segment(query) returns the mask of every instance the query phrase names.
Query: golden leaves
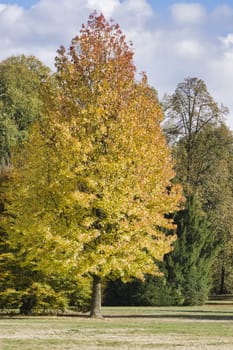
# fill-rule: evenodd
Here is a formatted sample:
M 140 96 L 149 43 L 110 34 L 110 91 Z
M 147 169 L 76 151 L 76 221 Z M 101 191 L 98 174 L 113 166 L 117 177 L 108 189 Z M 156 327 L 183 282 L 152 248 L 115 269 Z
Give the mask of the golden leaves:
M 26 248 L 30 250 L 31 258 L 40 260 L 44 269 L 52 269 L 55 259 L 61 264 L 64 271 L 73 271 L 77 274 L 96 273 L 100 276 L 119 276 L 125 280 L 133 276 L 143 278 L 143 273 L 159 273 L 154 260 L 161 260 L 164 254 L 170 251 L 173 239 L 164 235 L 159 229 L 173 226 L 164 215 L 175 210 L 182 199 L 181 191 L 178 187 L 173 190 L 170 180 L 174 175 L 170 152 L 160 127 L 162 115 L 155 91 L 148 85 L 145 73 L 140 83 L 135 80 L 135 68 L 132 62 L 133 53 L 125 42 L 124 36 L 116 25 L 107 22 L 103 16 L 91 16 L 87 26 L 82 28 L 80 36 L 73 39 L 69 53 L 62 47 L 57 58 L 57 88 L 51 87 L 51 96 L 45 96 L 45 115 L 40 123 L 32 129 L 30 139 L 24 148 L 24 162 L 20 153 L 16 158 L 17 171 L 22 175 L 15 178 L 12 188 L 12 203 L 8 206 L 9 211 L 16 214 L 12 230 Z
M 72 193 L 72 197 L 78 202 L 76 203 L 82 203 L 82 206 L 85 208 L 90 208 L 91 205 L 93 201 L 96 197 L 94 194 L 90 194 L 85 192 L 77 191 L 76 191 Z

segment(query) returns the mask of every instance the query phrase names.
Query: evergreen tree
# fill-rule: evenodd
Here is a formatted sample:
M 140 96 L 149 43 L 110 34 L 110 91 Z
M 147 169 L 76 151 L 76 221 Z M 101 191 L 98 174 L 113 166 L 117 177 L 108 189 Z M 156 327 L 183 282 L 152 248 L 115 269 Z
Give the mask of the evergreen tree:
M 175 297 L 170 290 L 168 285 L 164 276 L 153 276 L 147 275 L 143 281 L 138 279 L 125 283 L 120 280 L 112 281 L 107 281 L 106 286 L 104 292 L 104 305 L 111 306 L 154 306 L 169 305 L 176 304 Z M 161 268 L 162 271 L 162 265 Z
M 177 239 L 175 243 L 173 252 L 165 257 L 165 266 L 168 284 L 172 289 L 175 296 L 178 292 L 182 297 L 179 302 L 184 305 L 194 305 L 203 304 L 207 298 L 212 283 L 211 267 L 216 256 L 218 243 L 210 228 L 210 225 L 200 207 L 200 205 L 194 196 L 190 196 L 187 200 L 184 210 L 178 212 L 175 216 L 174 220 L 177 225 Z

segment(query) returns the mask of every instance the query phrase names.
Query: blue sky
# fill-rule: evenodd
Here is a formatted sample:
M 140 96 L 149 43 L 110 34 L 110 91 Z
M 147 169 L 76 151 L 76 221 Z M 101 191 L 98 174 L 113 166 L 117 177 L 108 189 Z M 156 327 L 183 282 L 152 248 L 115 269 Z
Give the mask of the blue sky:
M 180 1 L 170 0 L 149 0 L 148 3 L 155 9 L 161 11 L 167 11 L 169 7 L 170 6 L 175 3 L 181 2 L 190 3 L 194 3 L 199 1 L 189 0 Z M 233 0 L 227 0 L 223 1 L 219 0 L 202 0 L 198 2 L 206 6 L 211 9 L 219 5 L 225 4 L 231 6 L 233 5 Z M 0 1 L 0 3 L 9 4 L 17 4 L 25 8 L 27 8 L 40 1 L 38 0 L 3 0 L 5 1 Z
M 0 3 L 9 4 L 18 4 L 18 5 L 23 7 L 26 8 L 24 9 L 29 8 L 34 4 L 38 2 L 38 0 L 6 0 L 4 1 L 0 1 Z
M 86 22 L 90 13 L 95 9 L 119 23 L 128 40 L 132 40 L 135 54 L 134 59 L 138 71 L 146 71 L 150 84 L 154 86 L 161 98 L 166 93 L 171 94 L 175 89 L 178 83 L 189 77 L 195 76 L 204 80 L 207 85 L 209 91 L 218 103 L 222 103 L 230 109 L 230 113 L 227 119 L 228 124 L 233 130 L 233 0 L 205 0 L 199 1 L 177 0 L 0 0 L 0 44 L 2 49 L 0 53 L 0 61 L 12 55 L 24 54 L 35 56 L 54 70 L 54 59 L 57 50 L 61 44 L 68 46 L 72 38 L 79 33 L 82 23 Z
M 200 3 L 205 6 L 212 10 L 214 8 L 219 5 L 225 4 L 226 5 L 232 6 L 233 4 L 233 0 L 199 0 L 201 1 L 189 0 L 179 1 L 171 0 L 150 0 L 148 1 L 153 8 L 160 10 L 167 10 L 172 4 L 177 3 L 188 3 L 186 4 L 195 3 Z

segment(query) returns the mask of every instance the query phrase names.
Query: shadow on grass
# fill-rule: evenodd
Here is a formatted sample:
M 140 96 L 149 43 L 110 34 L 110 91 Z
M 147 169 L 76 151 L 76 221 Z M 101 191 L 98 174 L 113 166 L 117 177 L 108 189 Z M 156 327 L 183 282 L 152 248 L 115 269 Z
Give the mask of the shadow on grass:
M 191 313 L 187 311 L 183 313 L 177 313 L 174 311 L 173 313 L 170 313 L 162 314 L 163 313 L 148 315 L 131 314 L 127 315 L 104 315 L 104 318 L 108 319 L 129 318 L 134 318 L 138 319 L 142 318 L 151 319 L 176 319 L 197 320 L 216 321 L 233 321 L 233 314 L 229 315 L 228 313 L 219 315 L 215 313 L 216 314 L 209 314 L 207 315 L 203 312 L 197 311 L 197 313 L 193 312 Z
M 133 313 L 133 311 L 126 314 L 121 314 L 120 309 L 118 314 L 111 313 L 105 314 L 103 310 L 103 319 L 156 319 L 181 319 L 186 320 L 221 321 L 233 321 L 233 311 L 229 310 L 230 311 L 224 310 L 220 311 L 214 310 L 199 310 L 201 309 L 193 310 L 178 309 L 170 310 L 162 310 L 158 308 L 154 313 L 148 314 L 140 313 Z M 39 314 L 25 315 L 14 313 L 0 313 L 0 319 L 12 318 L 13 319 L 21 319 L 23 320 L 33 318 L 43 319 L 44 318 L 75 318 L 90 319 L 89 313 L 71 312 L 73 313 L 43 314 Z

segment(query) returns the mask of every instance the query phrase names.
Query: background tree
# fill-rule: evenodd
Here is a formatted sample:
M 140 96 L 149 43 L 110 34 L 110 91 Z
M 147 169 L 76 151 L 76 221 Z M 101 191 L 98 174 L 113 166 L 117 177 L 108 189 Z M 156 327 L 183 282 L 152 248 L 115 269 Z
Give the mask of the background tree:
M 138 279 L 134 279 L 130 282 L 124 283 L 121 280 L 107 281 L 104 291 L 104 305 L 109 306 L 161 306 L 177 304 L 176 298 L 178 293 L 171 287 L 167 284 L 165 276 L 155 276 L 147 275 L 143 281 Z M 165 273 L 163 264 L 160 264 L 160 270 Z M 178 299 L 180 303 L 180 295 Z
M 231 210 L 233 197 L 232 192 L 232 133 L 224 123 L 223 118 L 228 109 L 218 106 L 208 92 L 204 82 L 196 78 L 188 78 L 183 83 L 179 84 L 174 94 L 166 99 L 165 107 L 167 122 L 165 127 L 168 137 L 172 137 L 173 151 L 174 158 L 176 159 L 176 167 L 177 181 L 181 181 L 186 196 L 195 195 L 207 217 L 215 243 L 216 249 L 219 250 L 220 245 L 224 250 L 219 254 L 223 258 L 223 251 L 227 251 L 231 254 L 229 248 L 232 235 L 232 215 Z M 222 280 L 221 273 L 218 274 L 219 278 L 215 272 L 215 282 Z M 219 272 L 225 270 L 220 267 L 220 269 L 216 268 Z
M 103 16 L 94 14 L 90 16 L 87 26 L 83 26 L 79 36 L 75 37 L 68 52 L 62 46 L 56 59 L 57 73 L 57 86 L 48 84 L 45 93 L 45 116 L 33 128 L 29 139 L 18 153 L 14 160 L 13 184 L 8 192 L 11 200 L 7 208 L 6 225 L 11 226 L 11 237 L 22 252 L 26 252 L 27 258 L 35 267 L 49 274 L 58 273 L 62 276 L 75 275 L 80 276 L 84 275 L 93 277 L 93 291 L 91 316 L 100 317 L 100 281 L 107 276 L 112 279 L 119 278 L 125 281 L 132 277 L 143 278 L 145 274 L 155 274 L 159 272 L 154 260 L 162 260 L 164 254 L 170 251 L 174 236 L 163 234 L 161 227 L 172 228 L 172 222 L 164 216 L 177 209 L 182 199 L 180 187 L 170 185 L 174 175 L 170 152 L 160 126 L 162 115 L 155 91 L 149 87 L 145 74 L 138 83 L 135 79 L 135 67 L 132 61 L 133 54 L 117 24 L 107 22 Z
M 233 289 L 232 278 L 233 278 L 232 263 L 232 230 L 233 218 L 231 209 L 233 202 L 232 179 L 233 170 L 232 166 L 233 144 L 233 135 L 231 130 L 223 124 L 218 127 L 208 131 L 203 136 L 203 141 L 208 145 L 211 141 L 212 147 L 209 147 L 208 155 L 209 161 L 207 162 L 207 154 L 205 156 L 208 167 L 206 167 L 205 177 L 202 176 L 202 182 L 203 186 L 202 191 L 202 195 L 203 209 L 207 212 L 211 223 L 212 231 L 216 233 L 218 238 L 220 241 L 222 248 L 214 265 L 214 278 L 213 291 L 218 294 L 230 293 Z
M 177 175 L 177 179 L 183 184 L 185 193 L 187 195 L 192 194 L 197 181 L 197 170 L 195 167 L 197 140 L 198 135 L 207 127 L 219 125 L 228 110 L 224 106 L 219 107 L 207 90 L 207 87 L 203 80 L 196 78 L 186 78 L 183 82 L 179 83 L 173 95 L 165 97 L 163 103 L 166 119 L 164 130 L 174 145 L 179 144 L 180 139 L 182 142 L 182 149 L 180 146 L 178 152 L 182 152 L 182 156 L 180 157 L 175 153 Z
M 41 83 L 49 73 L 49 68 L 42 64 L 38 59 L 33 56 L 27 56 L 22 55 L 18 56 L 13 56 L 5 60 L 0 63 L 0 154 L 2 167 L 9 164 L 11 148 L 23 140 L 27 137 L 29 127 L 34 121 L 38 119 L 41 112 L 42 104 L 40 96 L 40 85 Z
M 166 256 L 165 263 L 167 282 L 173 292 L 172 294 L 177 295 L 177 292 L 180 296 L 180 300 L 179 303 L 185 305 L 202 305 L 206 300 L 211 287 L 212 280 L 211 267 L 216 256 L 219 245 L 203 212 L 195 197 L 191 197 L 187 199 L 185 209 L 179 212 L 175 216 L 175 221 L 177 225 L 177 240 L 174 245 L 174 249 L 172 253 Z
M 35 121 L 39 119 L 42 111 L 42 100 L 40 94 L 40 87 L 45 78 L 50 72 L 49 68 L 42 64 L 38 59 L 33 56 L 22 56 L 13 56 L 5 60 L 0 63 L 0 204 L 0 215 L 3 216 L 6 203 L 10 199 L 5 196 L 4 192 L 6 186 L 10 186 L 11 182 L 10 167 L 11 169 L 11 154 L 14 147 L 26 140 L 30 127 Z M 19 308 L 24 313 L 30 313 L 34 307 L 56 306 L 62 308 L 66 303 L 65 299 L 55 286 L 54 278 L 48 278 L 40 272 L 34 272 L 31 265 L 25 264 L 24 256 L 17 256 L 17 249 L 13 248 L 9 238 L 7 228 L 4 230 L 1 226 L 0 233 L 0 308 Z
M 195 153 L 195 157 L 193 157 L 193 191 L 199 199 L 206 214 L 211 227 L 212 234 L 216 241 L 223 249 L 214 265 L 215 273 L 215 282 L 213 288 L 216 292 L 225 289 L 219 285 L 223 284 L 224 274 L 228 276 L 225 281 L 229 288 L 229 284 L 226 280 L 230 278 L 231 255 L 232 227 L 233 220 L 231 208 L 233 199 L 232 186 L 232 148 L 233 144 L 232 133 L 227 126 L 222 123 L 218 126 L 208 126 L 196 136 Z M 175 151 L 179 164 L 181 164 L 184 153 L 182 153 L 183 148 L 182 139 L 176 147 Z M 183 176 L 183 171 L 178 164 L 177 173 Z

